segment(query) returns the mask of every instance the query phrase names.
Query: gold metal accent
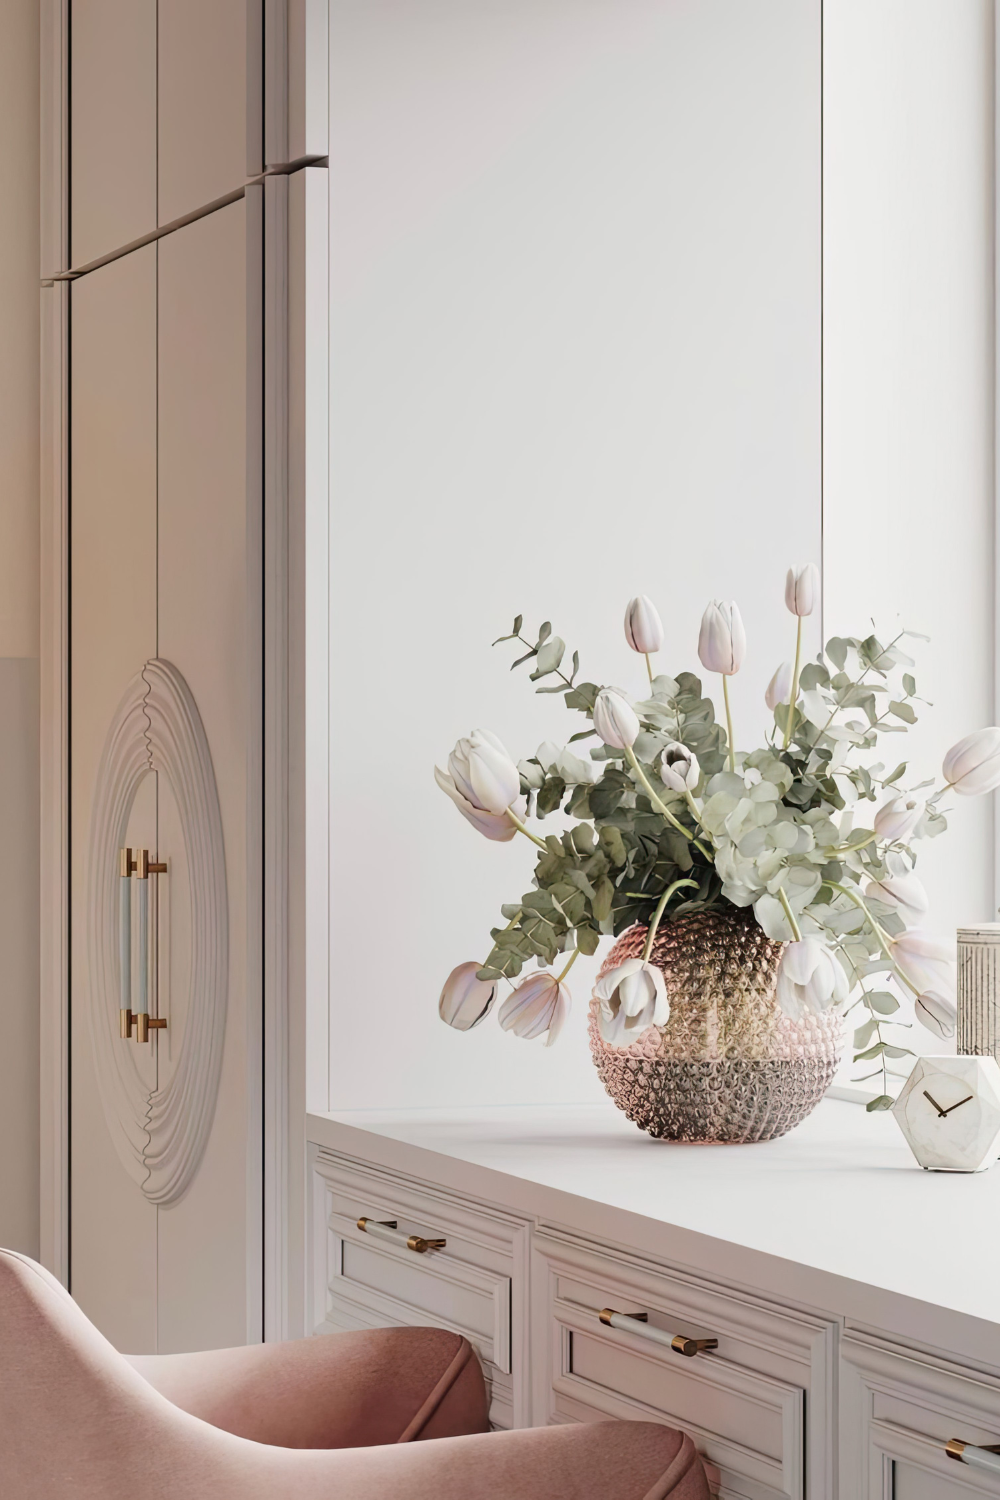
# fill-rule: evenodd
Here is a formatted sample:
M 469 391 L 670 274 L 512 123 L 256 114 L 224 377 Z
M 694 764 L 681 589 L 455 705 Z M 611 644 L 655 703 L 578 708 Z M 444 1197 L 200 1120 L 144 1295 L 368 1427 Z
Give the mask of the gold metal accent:
M 167 1025 L 166 1019 L 154 1017 L 150 1017 L 148 1013 L 138 1013 L 131 1018 L 136 1026 L 136 1035 L 135 1039 L 137 1043 L 147 1043 L 149 1039 L 149 1030 L 166 1029 Z
M 148 850 L 124 848 L 119 851 L 119 873 L 122 878 L 126 878 L 134 872 L 139 879 L 146 879 L 149 874 L 163 874 L 168 873 L 168 865 L 164 862 L 150 861 Z M 133 852 L 136 857 L 132 858 Z
M 134 1019 L 131 1009 L 120 1009 L 120 1034 L 122 1039 L 129 1040 Z
M 671 1347 L 676 1352 L 687 1357 L 692 1357 L 702 1351 L 718 1349 L 718 1339 L 697 1339 L 682 1335 L 677 1335 L 672 1339 Z
M 636 1321 L 644 1322 L 648 1322 L 648 1313 L 644 1311 L 627 1314 L 620 1314 L 617 1309 L 606 1308 L 599 1311 L 599 1320 L 607 1326 L 613 1326 L 611 1322 L 612 1317 L 616 1316 L 626 1316 Z
M 422 1254 L 432 1249 L 441 1249 L 446 1247 L 446 1240 L 442 1238 L 429 1239 L 416 1235 L 410 1235 L 406 1242 L 406 1246 L 409 1250 Z
M 959 1462 L 964 1462 L 963 1456 L 966 1445 L 963 1441 L 956 1439 L 950 1439 L 945 1446 L 945 1451 L 948 1457 Z
M 132 850 L 127 847 L 120 849 L 119 856 L 119 873 L 121 878 L 128 878 L 134 867 L 132 861 Z

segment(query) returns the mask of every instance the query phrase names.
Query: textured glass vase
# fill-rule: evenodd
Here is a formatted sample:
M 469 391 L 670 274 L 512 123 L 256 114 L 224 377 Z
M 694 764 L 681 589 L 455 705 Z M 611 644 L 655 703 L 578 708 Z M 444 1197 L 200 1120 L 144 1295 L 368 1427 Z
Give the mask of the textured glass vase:
M 748 1142 L 769 1140 L 787 1133 L 816 1107 L 836 1072 L 845 1037 L 842 1016 L 829 1013 L 793 1021 L 782 1012 L 775 998 L 777 972 L 783 945 L 767 938 L 749 910 L 708 911 L 660 924 L 650 958 L 663 972 L 672 1013 L 665 1027 L 651 1027 L 625 1048 L 604 1042 L 598 1027 L 599 1001 L 591 1001 L 589 1028 L 592 1055 L 607 1092 L 626 1116 L 654 1137 L 686 1142 Z M 605 960 L 600 975 L 642 951 L 648 928 L 636 925 L 622 935 Z

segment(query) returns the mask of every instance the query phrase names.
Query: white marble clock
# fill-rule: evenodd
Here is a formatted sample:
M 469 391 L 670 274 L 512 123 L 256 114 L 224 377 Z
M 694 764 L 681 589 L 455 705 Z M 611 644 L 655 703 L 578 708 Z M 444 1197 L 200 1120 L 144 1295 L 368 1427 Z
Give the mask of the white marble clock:
M 986 1170 L 1000 1155 L 1000 1067 L 992 1056 L 961 1056 L 949 1055 L 919 1057 L 892 1110 L 919 1164 L 926 1169 L 971 1172 Z

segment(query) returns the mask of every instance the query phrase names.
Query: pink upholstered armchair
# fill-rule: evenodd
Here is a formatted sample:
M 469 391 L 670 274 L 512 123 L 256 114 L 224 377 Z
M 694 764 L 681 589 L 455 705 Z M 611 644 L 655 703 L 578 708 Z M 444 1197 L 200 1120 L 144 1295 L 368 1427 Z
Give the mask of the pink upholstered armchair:
M 126 1358 L 112 1349 L 51 1275 L 24 1256 L 0 1250 L 0 1500 L 287 1500 L 583 1500 L 708 1500 L 704 1472 L 689 1436 L 646 1423 L 614 1423 L 489 1433 L 482 1371 L 467 1341 L 438 1329 L 386 1329 L 192 1355 Z

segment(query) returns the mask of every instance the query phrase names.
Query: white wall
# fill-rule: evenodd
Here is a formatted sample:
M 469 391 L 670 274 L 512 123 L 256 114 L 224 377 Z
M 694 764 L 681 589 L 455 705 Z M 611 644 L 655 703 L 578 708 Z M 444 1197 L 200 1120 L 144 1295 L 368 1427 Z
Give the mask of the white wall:
M 642 590 L 658 601 L 668 632 L 664 669 L 695 669 L 699 615 L 710 596 L 740 600 L 751 649 L 734 695 L 739 738 L 764 729 L 763 686 L 793 643 L 781 592 L 787 563 L 820 555 L 820 51 L 819 0 L 548 0 L 333 0 L 331 40 L 331 414 L 333 738 L 332 1107 L 580 1099 L 601 1094 L 586 1053 L 585 1012 L 594 966 L 574 970 L 575 1015 L 552 1051 L 501 1033 L 493 1020 L 464 1037 L 441 1026 L 435 1010 L 441 982 L 456 962 L 485 955 L 500 903 L 528 890 L 533 861 L 528 844 L 490 845 L 468 827 L 433 784 L 432 767 L 472 725 L 493 728 L 519 757 L 582 726 L 555 698 L 534 697 L 523 673 L 509 675 L 510 647 L 489 648 L 520 610 L 530 630 L 547 617 L 582 657 L 582 675 L 642 691 L 643 664 L 625 648 L 620 622 L 627 597 Z
M 886 637 L 904 626 L 933 637 L 929 645 L 915 644 L 917 690 L 931 702 L 915 731 L 893 742 L 893 761 L 911 752 L 915 780 L 938 773 L 943 752 L 960 736 L 994 721 L 993 244 L 993 6 L 990 0 L 834 0 L 824 8 L 824 315 L 826 627 L 829 633 L 865 633 L 872 615 Z M 950 939 L 957 925 L 995 919 L 993 814 L 988 800 L 950 798 L 949 832 L 922 846 L 918 870 L 932 897 L 931 926 Z
M 0 1244 L 37 1255 L 38 1245 L 38 312 L 38 8 L 36 0 L 6 0 L 0 8 L 0 180 L 0 380 L 0 975 Z

